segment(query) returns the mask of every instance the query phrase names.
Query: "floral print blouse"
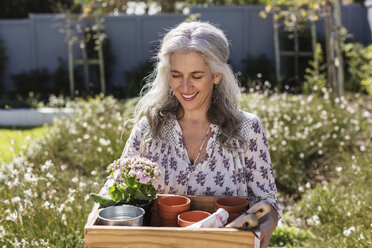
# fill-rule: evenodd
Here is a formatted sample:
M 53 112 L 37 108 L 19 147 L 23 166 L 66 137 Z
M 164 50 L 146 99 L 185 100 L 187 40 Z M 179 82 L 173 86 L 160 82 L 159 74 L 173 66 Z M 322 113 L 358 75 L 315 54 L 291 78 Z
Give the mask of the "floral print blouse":
M 140 144 L 148 127 L 147 118 L 143 117 L 134 127 L 123 151 L 122 157 L 141 155 L 158 164 L 162 174 L 154 185 L 158 192 L 164 194 L 223 196 L 247 196 L 251 204 L 258 202 L 265 199 L 274 207 L 281 217 L 281 210 L 276 198 L 276 186 L 266 138 L 262 124 L 256 115 L 241 111 L 243 118 L 240 135 L 247 140 L 247 144 L 233 140 L 231 142 L 235 149 L 230 149 L 223 146 L 216 139 L 220 128 L 212 123 L 210 127 L 211 134 L 207 143 L 206 154 L 204 158 L 195 165 L 190 162 L 182 137 L 182 131 L 177 119 L 169 119 L 164 127 L 161 134 L 164 140 L 151 140 L 145 144 L 145 153 L 141 154 Z

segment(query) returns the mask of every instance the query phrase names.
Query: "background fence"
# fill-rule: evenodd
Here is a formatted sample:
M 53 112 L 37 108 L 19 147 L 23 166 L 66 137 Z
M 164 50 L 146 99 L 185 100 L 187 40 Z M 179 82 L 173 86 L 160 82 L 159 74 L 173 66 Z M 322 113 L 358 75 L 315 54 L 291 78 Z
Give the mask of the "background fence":
M 14 88 L 11 75 L 36 69 L 46 68 L 52 73 L 58 66 L 58 57 L 62 58 L 67 64 L 67 43 L 65 35 L 59 31 L 65 28 L 65 15 L 50 15 L 34 14 L 27 19 L 17 20 L 0 20 L 0 40 L 4 41 L 8 61 L 3 81 L 5 90 L 11 92 Z M 150 16 L 104 16 L 105 31 L 111 44 L 111 51 L 116 59 L 110 84 L 120 86 L 125 84 L 124 73 L 130 71 L 140 63 L 144 62 L 155 55 L 154 49 L 158 46 L 161 37 L 165 34 L 166 30 L 185 20 L 188 16 L 180 14 L 162 14 Z M 239 70 L 242 66 L 242 60 L 249 54 L 253 56 L 264 54 L 272 61 L 274 61 L 273 28 L 271 16 L 263 20 L 258 14 L 265 7 L 261 6 L 215 6 L 213 7 L 191 7 L 190 13 L 201 13 L 200 19 L 216 24 L 225 31 L 231 43 L 231 64 Z M 367 9 L 359 4 L 353 4 L 342 7 L 342 23 L 354 37 L 355 41 L 365 44 L 371 43 L 371 35 L 367 17 Z M 318 37 L 322 38 L 324 34 L 322 21 L 318 21 L 317 26 Z M 80 56 L 80 50 L 76 45 L 73 50 L 76 57 Z

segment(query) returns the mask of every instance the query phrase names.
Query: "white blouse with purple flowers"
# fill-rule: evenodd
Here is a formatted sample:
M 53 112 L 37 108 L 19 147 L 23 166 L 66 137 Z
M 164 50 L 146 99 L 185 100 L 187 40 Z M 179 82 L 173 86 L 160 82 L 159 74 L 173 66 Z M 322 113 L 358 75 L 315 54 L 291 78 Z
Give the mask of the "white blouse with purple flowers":
M 225 196 L 247 196 L 252 204 L 265 199 L 274 207 L 281 217 L 281 211 L 276 198 L 276 189 L 273 171 L 263 126 L 257 116 L 241 111 L 243 118 L 240 135 L 247 140 L 249 144 L 243 144 L 232 139 L 231 143 L 236 149 L 230 149 L 223 146 L 216 139 L 219 129 L 218 125 L 210 124 L 211 135 L 207 143 L 206 155 L 198 164 L 191 164 L 182 137 L 182 130 L 177 120 L 169 118 L 161 133 L 163 140 L 151 140 L 147 142 L 144 154 L 140 152 L 140 143 L 148 127 L 147 118 L 143 117 L 134 127 L 123 151 L 122 157 L 141 155 L 158 164 L 162 174 L 154 185 L 158 193 L 188 195 Z

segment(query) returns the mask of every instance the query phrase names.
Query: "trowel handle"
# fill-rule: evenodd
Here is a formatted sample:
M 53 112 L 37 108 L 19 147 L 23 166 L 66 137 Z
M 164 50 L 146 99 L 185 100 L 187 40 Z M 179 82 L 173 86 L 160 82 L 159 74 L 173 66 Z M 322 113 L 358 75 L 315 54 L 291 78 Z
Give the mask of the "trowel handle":
M 258 219 L 264 216 L 269 212 L 270 212 L 271 208 L 269 203 L 265 200 L 264 200 L 255 204 L 245 212 L 248 214 L 254 214 L 257 218 Z

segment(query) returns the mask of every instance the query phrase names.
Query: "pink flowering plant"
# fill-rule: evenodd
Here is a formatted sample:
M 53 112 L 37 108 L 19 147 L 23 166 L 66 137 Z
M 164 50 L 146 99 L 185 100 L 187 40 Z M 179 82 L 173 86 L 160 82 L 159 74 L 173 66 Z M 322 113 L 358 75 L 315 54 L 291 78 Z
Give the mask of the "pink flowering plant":
M 134 156 L 133 157 L 121 158 L 108 165 L 107 172 L 109 174 L 108 179 L 113 179 L 115 183 L 109 189 L 109 194 L 114 201 L 122 203 L 137 203 L 145 201 L 150 201 L 156 198 L 156 191 L 152 183 L 153 183 L 160 177 L 161 173 L 157 164 L 144 157 Z

